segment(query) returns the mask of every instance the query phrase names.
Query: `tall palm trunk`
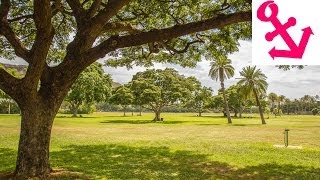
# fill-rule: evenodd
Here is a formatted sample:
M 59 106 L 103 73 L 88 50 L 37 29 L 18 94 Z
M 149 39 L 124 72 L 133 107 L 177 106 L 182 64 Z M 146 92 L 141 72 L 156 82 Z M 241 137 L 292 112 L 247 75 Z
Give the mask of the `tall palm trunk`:
M 229 109 L 228 102 L 226 96 L 224 82 L 224 76 L 223 69 L 220 68 L 219 70 L 220 82 L 221 88 L 223 95 L 225 109 L 229 125 L 230 124 L 232 124 L 232 122 Z
M 258 108 L 259 106 L 259 111 L 262 123 L 262 124 L 266 124 L 266 122 L 264 118 L 263 112 L 260 102 L 257 91 L 255 90 L 257 89 L 253 89 L 254 94 L 256 101 Z

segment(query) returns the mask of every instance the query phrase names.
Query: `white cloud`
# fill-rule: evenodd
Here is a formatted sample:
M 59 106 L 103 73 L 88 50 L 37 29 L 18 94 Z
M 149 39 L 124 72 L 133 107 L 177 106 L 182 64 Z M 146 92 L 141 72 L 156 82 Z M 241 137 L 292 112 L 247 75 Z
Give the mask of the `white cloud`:
M 280 70 L 273 66 L 258 66 L 267 76 L 269 85 L 268 92 L 273 92 L 284 95 L 289 98 L 299 98 L 306 94 L 315 95 L 320 93 L 320 66 L 312 66 L 306 67 L 302 70 L 294 69 L 287 71 Z M 176 65 L 166 64 L 160 64 L 158 63 L 154 65 L 154 68 L 159 69 L 163 69 L 167 67 L 175 68 L 177 70 L 182 74 L 189 76 L 194 76 L 198 78 L 204 86 L 212 87 L 216 93 L 220 87 L 219 83 L 212 80 L 208 75 L 210 67 L 210 62 L 206 61 L 202 61 L 194 68 L 184 68 L 180 66 Z M 251 64 L 252 55 L 251 54 L 252 45 L 250 41 L 241 41 L 241 45 L 238 52 L 231 55 L 228 57 L 233 61 L 233 65 L 237 71 L 235 77 L 231 79 L 226 81 L 226 85 L 229 86 L 237 82 L 236 78 L 239 77 L 239 73 L 242 69 L 242 68 Z M 106 67 L 105 69 L 107 73 L 110 73 L 115 81 L 122 83 L 126 83 L 130 81 L 133 75 L 137 72 L 145 70 L 147 68 L 139 67 L 135 67 L 132 69 L 128 70 L 125 68 L 114 68 Z

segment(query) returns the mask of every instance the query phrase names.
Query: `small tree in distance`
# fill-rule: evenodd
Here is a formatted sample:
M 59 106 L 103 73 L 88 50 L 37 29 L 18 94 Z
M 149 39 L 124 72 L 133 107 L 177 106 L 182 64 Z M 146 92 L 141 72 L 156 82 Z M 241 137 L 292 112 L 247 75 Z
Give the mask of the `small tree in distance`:
M 213 92 L 211 88 L 205 87 L 201 87 L 200 83 L 195 89 L 192 96 L 191 100 L 187 103 L 186 107 L 190 107 L 196 110 L 197 113 L 198 111 L 198 116 L 202 116 L 202 112 L 203 113 L 205 109 L 209 108 L 213 99 L 213 97 L 212 92 Z
M 121 87 L 118 87 L 114 90 L 113 94 L 110 99 L 110 103 L 112 104 L 121 105 L 123 108 L 123 112 L 124 112 L 123 116 L 126 116 L 126 112 L 127 106 L 132 104 L 134 99 L 131 91 L 128 87 L 124 86 L 119 86 Z
M 312 108 L 312 113 L 314 116 L 318 114 L 320 113 L 318 112 L 320 112 L 318 108 L 314 108 L 313 110 Z
M 176 103 L 185 103 L 191 96 L 194 89 L 195 78 L 186 78 L 173 69 L 168 68 L 164 70 L 157 69 L 159 70 L 150 69 L 143 72 L 139 72 L 135 75 L 133 77 L 132 81 L 129 83 L 132 91 L 135 96 L 136 101 L 138 101 L 143 104 L 145 108 L 152 110 L 155 114 L 154 121 L 161 121 L 161 111 L 163 107 L 172 105 Z

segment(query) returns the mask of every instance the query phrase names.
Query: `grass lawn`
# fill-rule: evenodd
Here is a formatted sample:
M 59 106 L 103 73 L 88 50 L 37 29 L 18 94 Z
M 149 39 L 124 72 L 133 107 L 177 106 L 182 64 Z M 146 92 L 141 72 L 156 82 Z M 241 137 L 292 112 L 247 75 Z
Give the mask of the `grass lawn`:
M 226 125 L 226 119 L 217 114 L 206 114 L 202 117 L 198 117 L 193 114 L 181 114 L 163 113 L 164 122 L 152 123 L 153 114 L 145 113 L 142 117 L 136 116 L 122 117 L 122 113 L 97 113 L 81 118 L 72 118 L 59 114 L 55 121 L 52 134 L 50 159 L 53 169 L 59 169 L 56 178 L 72 179 L 76 178 L 83 179 L 183 179 L 309 179 L 320 179 L 320 116 L 286 116 L 267 119 L 267 125 L 261 125 L 257 114 L 253 118 L 240 119 L 234 119 L 234 125 Z M 0 172 L 9 172 L 14 170 L 18 142 L 20 117 L 16 115 L 0 115 Z M 295 149 L 275 148 L 275 144 L 283 144 L 283 132 L 284 128 L 289 128 L 289 145 L 302 146 L 302 149 Z

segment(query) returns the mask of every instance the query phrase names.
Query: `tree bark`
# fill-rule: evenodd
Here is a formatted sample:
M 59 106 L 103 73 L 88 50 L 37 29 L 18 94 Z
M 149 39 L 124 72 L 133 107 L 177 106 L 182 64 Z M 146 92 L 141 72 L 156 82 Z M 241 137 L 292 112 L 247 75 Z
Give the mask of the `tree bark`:
M 72 114 L 73 114 L 72 117 L 77 117 L 78 113 L 78 108 L 74 108 Z
M 228 124 L 232 124 L 232 122 L 229 109 L 228 102 L 227 98 L 226 97 L 224 83 L 224 79 L 222 74 L 222 78 L 220 74 L 220 82 L 221 88 L 223 95 L 224 102 L 225 108 L 226 113 L 228 121 Z
M 71 105 L 72 117 L 77 117 L 79 108 L 80 105 L 72 104 Z
M 154 121 L 161 121 L 161 114 L 160 110 L 156 110 L 158 111 L 155 111 L 155 116 Z
M 49 151 L 51 132 L 53 121 L 55 116 L 57 112 L 57 108 L 51 108 L 48 106 L 30 103 L 25 105 L 21 107 L 22 116 L 21 121 L 21 128 L 19 145 L 18 150 L 18 155 L 16 164 L 15 177 L 23 179 L 33 177 L 39 177 L 43 179 L 49 174 L 51 170 L 49 160 Z
M 266 121 L 265 121 L 263 112 L 260 102 L 257 91 L 255 90 L 257 89 L 253 89 L 253 90 L 255 97 L 257 105 L 259 109 L 260 116 L 262 123 L 262 124 L 266 124 Z

